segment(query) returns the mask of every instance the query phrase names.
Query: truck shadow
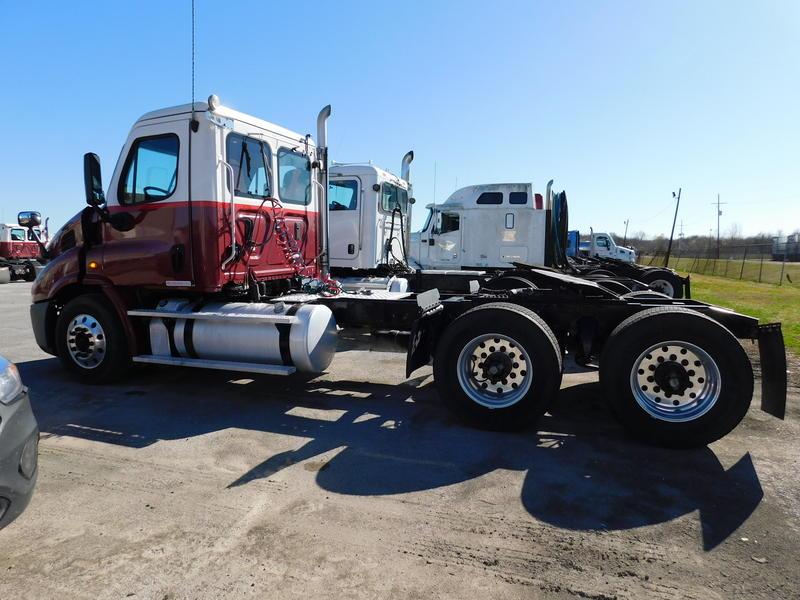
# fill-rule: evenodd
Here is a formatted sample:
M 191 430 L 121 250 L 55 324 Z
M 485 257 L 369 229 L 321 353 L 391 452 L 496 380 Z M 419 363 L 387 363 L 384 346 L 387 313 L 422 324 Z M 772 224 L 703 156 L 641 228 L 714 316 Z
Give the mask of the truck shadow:
M 218 372 L 152 368 L 136 370 L 127 383 L 113 386 L 85 386 L 68 379 L 55 358 L 17 364 L 31 391 L 32 403 L 44 437 L 69 436 L 141 449 L 160 440 L 174 440 L 235 428 L 299 437 L 303 440 L 297 448 L 269 456 L 228 484 L 231 489 L 270 476 L 312 457 L 318 485 L 335 493 L 366 496 L 415 492 L 463 482 L 502 469 L 525 472 L 520 501 L 532 517 L 555 526 L 576 530 L 618 530 L 662 523 L 699 510 L 704 550 L 713 549 L 745 522 L 764 496 L 749 453 L 727 471 L 711 450 L 673 451 L 639 445 L 625 437 L 604 406 L 597 383 L 582 383 L 563 388 L 551 412 L 529 431 L 511 434 L 482 431 L 460 425 L 440 404 L 426 376 L 395 385 L 307 378 L 273 378 Z M 331 459 L 319 460 L 342 447 Z

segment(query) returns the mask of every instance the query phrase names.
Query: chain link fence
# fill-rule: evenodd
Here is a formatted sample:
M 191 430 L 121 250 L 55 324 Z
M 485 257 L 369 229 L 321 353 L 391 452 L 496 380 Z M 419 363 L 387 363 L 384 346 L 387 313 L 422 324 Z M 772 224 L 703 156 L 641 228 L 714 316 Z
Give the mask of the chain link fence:
M 719 250 L 715 247 L 699 252 L 682 253 L 680 248 L 674 248 L 670 257 L 668 266 L 680 272 L 717 276 L 727 278 L 779 285 L 800 286 L 800 257 L 790 252 L 781 252 L 776 244 L 759 244 L 757 245 L 723 246 Z M 659 251 L 652 255 L 641 257 L 639 263 L 651 266 L 665 266 L 665 252 Z

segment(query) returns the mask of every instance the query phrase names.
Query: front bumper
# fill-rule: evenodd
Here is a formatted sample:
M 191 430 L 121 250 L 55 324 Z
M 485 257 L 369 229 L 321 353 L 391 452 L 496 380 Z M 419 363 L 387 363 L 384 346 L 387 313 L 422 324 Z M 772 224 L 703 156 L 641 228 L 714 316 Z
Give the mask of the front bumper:
M 8 405 L 0 403 L 0 513 L 0 529 L 6 526 L 24 511 L 32 497 L 38 474 L 38 442 L 39 432 L 37 423 L 32 411 L 26 388 L 21 394 L 19 398 Z M 33 449 L 33 458 L 25 460 L 23 455 L 27 449 L 29 454 Z

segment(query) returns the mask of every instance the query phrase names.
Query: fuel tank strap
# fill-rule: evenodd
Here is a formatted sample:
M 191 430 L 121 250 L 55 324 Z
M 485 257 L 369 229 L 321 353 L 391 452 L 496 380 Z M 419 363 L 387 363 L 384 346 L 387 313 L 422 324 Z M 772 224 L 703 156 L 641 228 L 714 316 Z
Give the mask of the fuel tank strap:
M 280 323 L 276 325 L 279 335 L 279 347 L 282 364 L 285 366 L 295 366 L 291 356 L 290 347 L 290 341 L 291 325 Z M 300 304 L 292 304 L 286 311 L 286 316 L 294 316 L 302 305 Z
M 183 332 L 183 339 L 186 351 L 190 358 L 199 358 L 195 350 L 193 340 L 193 332 L 195 320 L 191 319 L 187 319 L 185 322 Z

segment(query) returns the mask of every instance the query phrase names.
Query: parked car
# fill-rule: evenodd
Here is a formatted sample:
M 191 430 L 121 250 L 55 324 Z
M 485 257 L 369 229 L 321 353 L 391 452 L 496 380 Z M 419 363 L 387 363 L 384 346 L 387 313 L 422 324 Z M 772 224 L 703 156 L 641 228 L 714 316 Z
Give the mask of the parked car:
M 27 388 L 23 384 L 16 366 L 0 355 L 0 529 L 6 526 L 23 512 L 31 499 L 38 473 L 38 451 L 39 429 L 29 401 Z

